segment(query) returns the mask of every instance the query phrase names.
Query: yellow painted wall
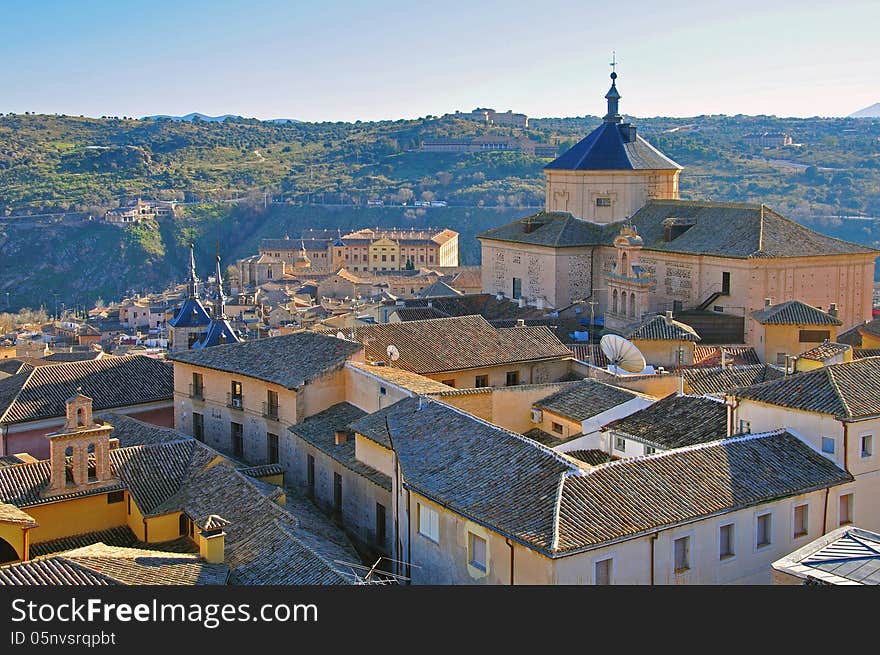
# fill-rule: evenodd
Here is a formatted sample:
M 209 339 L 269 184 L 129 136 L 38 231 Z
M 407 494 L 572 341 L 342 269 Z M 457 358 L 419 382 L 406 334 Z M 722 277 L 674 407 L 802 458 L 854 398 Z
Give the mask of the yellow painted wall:
M 444 383 L 448 380 L 454 381 L 454 387 L 462 389 L 475 388 L 477 376 L 487 375 L 489 386 L 494 387 L 506 387 L 506 377 L 508 372 L 519 371 L 520 384 L 545 383 L 559 380 L 569 372 L 571 359 L 561 359 L 553 361 L 541 362 L 532 364 L 516 363 L 484 368 L 426 374 L 430 378 Z
M 174 540 L 181 536 L 179 530 L 179 518 L 182 512 L 174 512 L 169 514 L 147 518 L 147 543 L 155 543 Z
M 860 332 L 862 339 L 862 348 L 869 349 L 880 349 L 880 337 L 875 336 L 864 332 Z
M 111 504 L 107 504 L 107 494 L 90 496 L 30 507 L 25 510 L 39 523 L 39 527 L 33 529 L 30 533 L 31 544 L 97 531 L 123 526 L 127 524 L 125 501 Z
M 764 325 L 756 324 L 756 332 L 759 338 L 755 348 L 762 361 L 773 364 L 777 363 L 777 356 L 781 353 L 796 355 L 820 344 L 821 340 L 813 342 L 801 342 L 799 338 L 800 330 L 828 330 L 831 342 L 837 339 L 838 327 L 831 325 L 814 326 L 806 325 Z
M 19 559 L 24 559 L 25 553 L 26 530 L 24 525 L 10 523 L 4 523 L 0 522 L 0 538 L 9 543 L 15 549 Z
M 130 497 L 130 494 L 126 493 L 126 499 L 127 507 L 130 507 L 130 513 L 127 508 L 126 523 L 140 541 L 145 541 L 145 527 L 142 514 L 133 498 Z
M 582 433 L 582 428 L 581 423 L 563 417 L 547 410 L 543 408 L 542 413 L 542 422 L 538 425 L 532 425 L 532 427 L 537 427 L 546 432 L 560 439 L 564 439 Z M 553 422 L 562 426 L 562 432 L 555 431 L 553 428 Z
M 356 459 L 373 468 L 389 476 L 394 476 L 393 465 L 393 456 L 392 451 L 368 439 L 360 434 L 355 434 L 355 453 Z
M 643 354 L 647 364 L 655 366 L 662 366 L 668 369 L 678 366 L 678 349 L 683 347 L 683 352 L 681 364 L 685 366 L 692 365 L 694 358 L 695 342 L 689 341 L 643 340 L 633 340 L 633 342 Z

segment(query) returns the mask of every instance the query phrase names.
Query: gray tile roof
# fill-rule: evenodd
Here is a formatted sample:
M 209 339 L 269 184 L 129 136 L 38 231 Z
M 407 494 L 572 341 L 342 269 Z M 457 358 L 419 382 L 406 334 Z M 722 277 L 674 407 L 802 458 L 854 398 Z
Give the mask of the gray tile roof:
M 880 414 L 880 357 L 871 357 L 830 365 L 730 392 L 739 398 L 845 418 L 856 418 Z
M 796 300 L 792 300 L 751 312 L 752 317 L 759 323 L 777 325 L 841 325 L 842 323 L 839 319 L 816 308 Z
M 165 552 L 198 553 L 198 546 L 186 536 L 171 541 L 146 544 L 139 541 L 133 531 L 127 526 L 122 526 L 100 531 L 81 534 L 38 543 L 32 543 L 29 547 L 29 553 L 32 558 L 70 550 L 98 543 L 102 543 L 109 546 L 144 548 Z
M 494 328 L 483 317 L 475 315 L 449 318 L 372 325 L 358 328 L 355 337 L 364 344 L 367 361 L 388 361 L 386 348 L 393 344 L 398 350 L 401 356 L 392 366 L 423 374 L 552 359 L 571 358 L 571 353 L 547 327 Z
M 767 364 L 752 364 L 754 365 L 703 367 L 704 366 L 686 367 L 677 369 L 676 374 L 682 377 L 686 383 L 689 393 L 696 395 L 719 394 L 735 389 L 783 377 L 785 372 L 777 367 Z
M 355 456 L 355 439 L 350 425 L 356 424 L 368 415 L 357 407 L 346 402 L 341 402 L 290 427 L 290 431 L 354 472 L 391 491 L 391 481 L 389 477 L 358 460 Z M 336 445 L 335 434 L 337 430 L 347 432 L 346 443 Z
M 672 394 L 634 413 L 606 424 L 603 428 L 624 433 L 636 439 L 664 449 L 684 447 L 724 439 L 727 435 L 727 406 L 721 401 L 698 396 L 680 396 Z
M 28 372 L 0 380 L 0 423 L 20 423 L 65 415 L 65 400 L 81 389 L 81 393 L 93 398 L 95 411 L 173 400 L 173 372 L 171 367 L 158 360 L 142 356 L 126 356 L 76 362 L 59 363 L 36 367 Z
M 820 584 L 865 585 L 880 585 L 880 534 L 845 525 L 819 538 L 772 564 L 774 569 Z
M 553 448 L 563 443 L 568 439 L 564 439 L 559 436 L 547 432 L 538 428 L 533 428 L 523 433 L 523 436 L 533 440 L 548 447 Z
M 360 345 L 344 340 L 311 332 L 300 332 L 276 337 L 215 346 L 197 351 L 186 351 L 168 355 L 169 360 L 247 376 L 281 385 L 289 389 L 293 389 L 343 365 L 345 361 L 361 349 Z
M 391 438 L 408 488 L 552 558 L 620 539 L 628 538 L 665 526 L 751 506 L 853 480 L 849 474 L 786 431 L 752 435 L 672 450 L 647 457 L 619 460 L 587 470 L 547 447 L 432 400 L 424 399 L 404 399 L 389 419 Z M 424 426 L 442 426 L 441 432 Z
M 869 357 L 876 357 L 880 356 L 880 349 L 874 349 L 854 348 L 853 353 L 853 358 L 859 359 Z
M 675 200 L 650 200 L 629 219 L 643 240 L 645 251 L 661 251 L 711 255 L 734 258 L 798 257 L 844 254 L 877 253 L 874 249 L 822 235 L 782 216 L 764 205 Z M 614 238 L 619 234 L 620 224 L 600 225 L 577 219 L 567 213 L 541 213 L 480 233 L 477 238 L 559 247 L 613 245 Z M 665 222 L 669 219 L 692 226 L 672 241 L 665 241 Z M 531 232 L 526 232 L 525 227 L 530 224 L 539 226 Z
M 387 417 L 397 410 L 397 403 L 389 406 L 372 413 L 366 414 L 350 423 L 348 427 L 351 431 L 356 432 L 386 448 L 392 448 L 390 438 L 386 423 Z
M 119 547 L 98 543 L 92 545 L 0 568 L 0 585 L 225 585 L 230 569 L 226 564 L 209 564 L 196 555 Z
M 694 364 L 701 366 L 712 366 L 716 367 L 721 365 L 721 359 L 722 351 L 724 351 L 726 363 L 734 365 L 761 364 L 761 363 L 754 348 L 750 346 L 736 345 L 696 345 L 694 353 Z
M 700 337 L 692 327 L 675 320 L 668 321 L 663 315 L 648 316 L 641 321 L 624 329 L 624 336 L 631 340 L 663 340 L 686 341 L 699 341 Z
M 588 449 L 586 450 L 580 450 L 566 451 L 564 454 L 592 466 L 597 466 L 601 464 L 607 463 L 613 459 L 608 453 L 598 449 Z
M 93 415 L 95 419 L 108 423 L 113 426 L 112 437 L 118 439 L 120 447 L 138 446 L 180 441 L 189 437 L 174 429 L 144 422 L 125 415 L 112 412 L 104 412 Z
M 577 382 L 568 383 L 564 388 L 549 396 L 533 403 L 535 407 L 545 409 L 571 420 L 580 422 L 604 412 L 638 397 L 635 392 L 591 379 L 585 379 Z

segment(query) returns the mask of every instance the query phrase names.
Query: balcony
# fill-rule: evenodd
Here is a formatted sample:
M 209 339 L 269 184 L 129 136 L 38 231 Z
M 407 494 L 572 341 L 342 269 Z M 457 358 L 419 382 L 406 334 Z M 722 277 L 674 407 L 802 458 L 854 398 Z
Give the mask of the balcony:
M 227 392 L 226 397 L 226 406 L 232 409 L 243 410 L 243 401 L 242 396 L 238 395 L 234 395 L 230 392 Z
M 279 419 L 279 409 L 278 405 L 273 403 L 263 402 L 263 407 L 262 414 L 263 418 L 278 421 Z
M 202 401 L 204 400 L 204 391 L 203 386 L 190 384 L 189 387 L 189 398 Z

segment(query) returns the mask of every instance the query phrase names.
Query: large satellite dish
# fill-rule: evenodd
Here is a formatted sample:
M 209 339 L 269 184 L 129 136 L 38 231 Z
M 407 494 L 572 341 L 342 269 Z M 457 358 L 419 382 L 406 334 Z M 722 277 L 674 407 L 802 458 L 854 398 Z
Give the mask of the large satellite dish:
M 638 373 L 642 371 L 646 368 L 646 360 L 640 351 L 633 343 L 618 335 L 609 334 L 602 337 L 600 341 L 600 347 L 603 353 L 609 361 L 609 364 L 617 369 L 632 373 Z
M 389 345 L 386 350 L 387 355 L 390 361 L 397 361 L 400 357 L 399 351 L 395 345 Z

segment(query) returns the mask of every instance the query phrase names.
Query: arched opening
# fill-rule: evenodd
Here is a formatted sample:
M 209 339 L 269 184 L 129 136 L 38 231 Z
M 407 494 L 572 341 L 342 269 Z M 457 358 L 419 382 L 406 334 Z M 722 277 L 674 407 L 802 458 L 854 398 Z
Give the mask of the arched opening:
M 3 538 L 0 538 L 0 564 L 4 564 L 17 561 L 20 559 L 17 552 L 13 546 Z
M 629 316 L 635 319 L 636 315 L 636 301 L 634 293 L 630 293 Z
M 96 466 L 96 459 L 95 444 L 91 443 L 88 447 L 88 481 L 93 482 L 97 481 Z
M 84 414 L 84 409 L 81 407 L 77 409 L 76 416 L 76 423 L 77 427 L 81 427 L 85 425 Z
M 67 447 L 64 454 L 65 458 L 65 483 L 67 486 L 71 486 L 75 485 L 73 470 L 74 462 L 73 463 L 74 451 L 73 447 Z
M 625 251 L 621 256 L 621 270 L 619 273 L 620 275 L 627 276 L 629 275 L 628 260 L 628 256 Z
M 612 299 L 612 313 L 617 313 L 618 311 L 618 292 L 615 288 L 615 290 L 613 290 Z

